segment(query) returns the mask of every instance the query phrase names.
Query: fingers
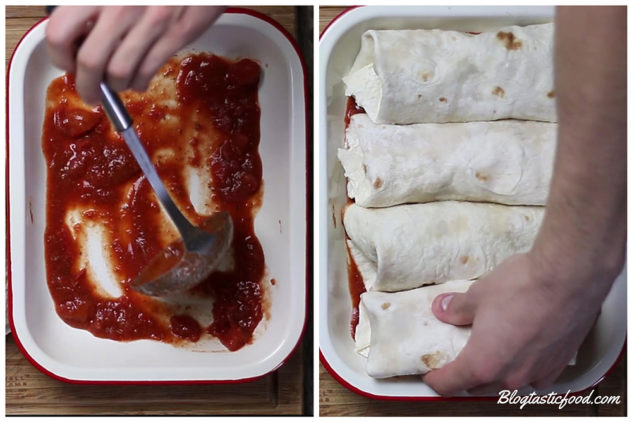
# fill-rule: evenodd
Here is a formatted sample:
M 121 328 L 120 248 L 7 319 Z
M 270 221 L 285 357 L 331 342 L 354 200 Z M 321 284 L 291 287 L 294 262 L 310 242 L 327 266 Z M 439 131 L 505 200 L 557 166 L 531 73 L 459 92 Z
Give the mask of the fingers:
M 145 90 L 153 76 L 167 59 L 209 27 L 223 11 L 223 7 L 206 6 L 202 7 L 181 6 L 177 7 L 140 7 L 120 6 L 118 7 L 68 7 L 58 8 L 53 14 L 47 28 L 47 41 L 52 61 L 57 66 L 65 70 L 76 73 L 76 86 L 79 94 L 86 103 L 97 103 L 100 99 L 99 82 L 105 79 L 110 83 L 113 89 L 120 91 L 131 87 L 137 90 Z M 86 33 L 87 37 L 76 52 L 77 46 Z M 93 29 L 89 24 L 95 22 Z
M 46 28 L 46 43 L 49 55 L 53 64 L 60 69 L 70 72 L 75 72 L 76 63 L 75 58 L 78 42 L 83 36 L 89 32 L 91 20 L 96 17 L 101 7 L 94 6 L 82 7 L 65 6 L 63 7 L 58 7 L 51 15 Z
M 475 387 L 467 390 L 468 393 L 473 396 L 487 396 L 498 395 L 501 391 L 507 388 L 502 384 L 504 383 L 496 382 L 492 383 Z
M 534 389 L 539 390 L 545 389 L 551 386 L 559 377 L 566 367 L 565 365 L 560 366 L 562 367 L 557 368 L 551 372 L 547 375 L 531 383 L 531 385 Z
M 172 22 L 180 16 L 183 7 L 158 6 L 154 7 L 149 7 L 140 20 L 129 32 L 118 47 L 112 56 L 107 68 L 107 80 L 111 88 L 118 92 L 127 89 L 131 84 L 132 79 L 140 64 L 145 58 L 147 53 L 156 41 L 167 29 Z M 151 75 L 155 74 L 155 70 Z
M 481 377 L 479 373 L 474 372 L 475 365 L 473 365 L 469 358 L 469 342 L 455 360 L 436 370 L 431 371 L 423 377 L 423 381 L 436 391 L 439 394 L 443 396 L 450 396 L 458 393 L 464 390 L 468 390 L 483 384 L 488 384 L 494 380 L 486 377 Z
M 146 90 L 151 80 L 160 67 L 169 57 L 177 52 L 183 44 L 179 28 L 171 28 L 173 29 L 163 36 L 154 44 L 146 55 L 134 74 L 129 85 L 130 88 L 137 91 L 142 91 Z
M 81 46 L 77 55 L 76 87 L 79 94 L 86 103 L 94 104 L 100 101 L 99 83 L 103 80 L 106 66 L 113 52 L 129 29 L 134 23 L 142 9 L 135 7 L 127 7 L 121 6 L 104 9 L 92 30 Z
M 476 304 L 472 297 L 472 295 L 467 293 L 446 293 L 438 296 L 433 300 L 432 306 L 432 310 L 435 316 L 440 320 L 447 323 L 455 325 L 468 325 L 472 324 L 476 308 Z
M 475 357 L 477 352 L 472 352 L 473 344 L 470 340 L 454 361 L 437 370 L 433 370 L 424 376 L 423 381 L 441 395 L 451 395 L 493 381 L 481 378 L 480 373 L 473 372 L 473 368 L 481 369 L 481 365 L 473 365 L 469 358 L 471 352 Z M 439 295 L 433 300 L 432 311 L 437 318 L 444 322 L 456 325 L 472 325 L 476 308 L 476 304 L 472 294 L 469 291 L 465 293 L 447 293 Z
M 206 6 L 196 7 L 190 6 L 185 9 L 177 21 L 169 29 L 164 35 L 160 37 L 147 53 L 137 70 L 129 86 L 135 90 L 142 91 L 146 89 L 150 81 L 162 64 L 171 56 L 184 46 L 191 42 L 213 23 L 223 11 L 224 7 L 214 7 Z

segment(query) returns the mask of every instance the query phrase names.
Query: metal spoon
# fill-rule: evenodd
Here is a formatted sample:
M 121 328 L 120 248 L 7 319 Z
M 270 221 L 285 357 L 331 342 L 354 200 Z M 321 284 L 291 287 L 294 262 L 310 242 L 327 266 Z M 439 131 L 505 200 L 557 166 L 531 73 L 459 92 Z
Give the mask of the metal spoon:
M 182 239 L 174 242 L 157 254 L 133 281 L 132 287 L 142 293 L 155 296 L 162 296 L 190 289 L 203 280 L 216 266 L 227 251 L 232 241 L 233 233 L 233 222 L 229 213 L 224 211 L 216 213 L 204 220 L 199 228 L 192 225 L 176 206 L 159 177 L 147 153 L 141 143 L 132 125 L 132 120 L 119 97 L 105 82 L 100 82 L 102 104 L 116 131 L 121 134 L 153 189 L 160 202 L 181 235 Z

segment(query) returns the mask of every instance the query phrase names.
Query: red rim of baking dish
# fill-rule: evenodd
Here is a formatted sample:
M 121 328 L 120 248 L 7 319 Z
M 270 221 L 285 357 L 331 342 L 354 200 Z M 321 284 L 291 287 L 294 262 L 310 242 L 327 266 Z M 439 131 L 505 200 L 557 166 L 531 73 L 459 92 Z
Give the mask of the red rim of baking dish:
M 308 319 L 310 278 L 309 265 L 311 257 L 311 238 L 309 229 L 312 223 L 312 214 L 309 206 L 306 206 L 306 254 L 305 277 L 306 288 L 305 299 L 305 310 L 301 332 L 295 345 L 276 367 L 265 373 L 254 377 L 225 380 L 124 380 L 117 381 L 111 380 L 79 380 L 62 377 L 50 371 L 38 363 L 28 352 L 20 341 L 14 325 L 13 316 L 10 240 L 10 233 L 9 168 L 9 118 L 6 122 L 6 160 L 5 164 L 6 188 L 5 196 L 6 202 L 6 247 L 8 294 L 7 298 L 9 319 L 12 335 L 18 348 L 28 361 L 41 372 L 50 377 L 63 382 L 74 384 L 107 384 L 111 385 L 130 384 L 174 385 L 179 384 L 219 384 L 242 383 L 253 381 L 266 376 L 275 371 L 288 361 L 297 349 L 302 340 Z M 290 33 L 274 19 L 264 14 L 254 10 L 236 7 L 226 8 L 225 13 L 250 15 L 269 24 L 279 31 L 290 43 L 299 59 L 303 76 L 303 90 L 305 101 L 306 190 L 306 205 L 310 204 L 312 186 L 310 182 L 311 166 L 311 159 L 309 145 L 308 100 L 308 83 L 305 62 L 296 42 Z M 6 109 L 8 114 L 9 106 L 9 76 L 14 55 L 24 38 L 36 27 L 49 18 L 45 17 L 41 19 L 25 32 L 16 45 L 9 61 L 8 69 L 6 77 Z
M 362 396 L 373 399 L 391 401 L 487 401 L 496 400 L 497 396 L 474 396 L 452 397 L 430 396 L 389 396 L 372 394 L 357 387 L 349 382 L 334 370 L 325 357 L 319 346 L 319 360 L 333 378 L 349 390 Z M 625 353 L 627 345 L 627 333 L 626 338 L 619 354 L 615 361 L 605 374 L 592 384 L 584 389 L 574 392 L 572 392 L 568 395 L 579 395 L 595 387 L 607 377 L 611 374 Z M 333 23 L 340 19 L 342 16 L 355 9 L 364 6 L 352 6 L 342 11 L 328 23 L 319 36 L 319 40 L 321 40 L 326 31 L 331 27 Z

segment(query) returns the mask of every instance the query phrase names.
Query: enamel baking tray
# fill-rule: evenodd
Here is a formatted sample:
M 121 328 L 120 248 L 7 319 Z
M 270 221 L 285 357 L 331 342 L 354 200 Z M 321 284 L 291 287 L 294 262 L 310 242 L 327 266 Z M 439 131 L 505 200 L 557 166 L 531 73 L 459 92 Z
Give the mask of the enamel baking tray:
M 356 393 L 375 398 L 422 400 L 440 399 L 432 389 L 420 381 L 419 377 L 401 377 L 379 381 L 368 376 L 364 369 L 365 360 L 355 352 L 350 332 L 351 299 L 348 289 L 346 254 L 340 209 L 346 204 L 345 180 L 342 167 L 336 157 L 336 150 L 343 145 L 344 131 L 345 96 L 342 78 L 349 70 L 359 50 L 361 34 L 368 29 L 450 29 L 466 31 L 485 31 L 512 24 L 525 25 L 553 21 L 553 7 L 369 7 L 349 9 L 336 18 L 321 34 L 319 76 L 320 80 L 319 199 L 319 300 L 320 354 L 321 362 L 337 380 Z M 603 306 L 602 312 L 594 328 L 579 352 L 576 365 L 567 369 L 553 387 L 543 393 L 553 391 L 565 393 L 581 391 L 598 383 L 616 362 L 622 350 L 626 336 L 626 274 L 625 269 L 614 285 Z
M 307 279 L 306 268 L 307 234 L 306 123 L 306 90 L 303 64 L 296 46 L 287 32 L 275 22 L 263 15 L 244 9 L 230 9 L 194 43 L 185 48 L 211 52 L 226 57 L 247 57 L 257 60 L 264 70 L 259 93 L 261 116 L 260 154 L 262 159 L 264 188 L 263 203 L 255 219 L 255 229 L 264 250 L 268 275 L 277 281 L 269 288 L 270 318 L 262 321 L 255 334 L 254 342 L 235 352 L 211 352 L 190 347 L 179 347 L 148 340 L 120 342 L 95 337 L 88 332 L 67 326 L 56 314 L 46 281 L 44 250 L 46 167 L 41 148 L 41 136 L 46 90 L 51 80 L 62 73 L 49 63 L 44 42 L 46 19 L 35 25 L 21 41 L 12 58 L 8 81 L 8 173 L 10 285 L 9 300 L 11 325 L 15 339 L 25 356 L 44 373 L 65 381 L 80 383 L 155 383 L 234 382 L 251 380 L 275 370 L 287 359 L 300 340 L 306 318 Z

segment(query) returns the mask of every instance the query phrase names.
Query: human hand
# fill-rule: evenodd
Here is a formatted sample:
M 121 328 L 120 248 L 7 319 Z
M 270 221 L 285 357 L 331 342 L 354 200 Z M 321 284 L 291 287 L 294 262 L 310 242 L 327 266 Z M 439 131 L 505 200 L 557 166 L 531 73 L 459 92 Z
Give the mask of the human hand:
M 441 395 L 452 395 L 465 389 L 472 394 L 495 394 L 504 389 L 514 390 L 530 385 L 537 389 L 546 388 L 554 382 L 572 358 L 591 328 L 614 278 L 613 274 L 587 274 L 584 281 L 574 274 L 553 276 L 550 272 L 542 271 L 542 265 L 531 253 L 512 257 L 500 265 L 492 272 L 472 285 L 466 294 L 446 293 L 435 298 L 432 307 L 435 316 L 442 321 L 456 325 L 473 325 L 470 340 L 454 361 L 425 375 L 424 381 Z M 600 282 L 600 278 L 609 278 L 606 282 Z
M 54 9 L 46 30 L 46 38 L 49 55 L 54 65 L 76 75 L 76 89 L 85 102 L 93 104 L 100 102 L 99 83 L 105 79 L 114 91 L 121 91 L 129 88 L 143 92 L 157 71 L 167 59 L 181 48 L 195 39 L 215 21 L 223 11 L 225 7 L 205 6 L 108 6 L 65 6 Z

